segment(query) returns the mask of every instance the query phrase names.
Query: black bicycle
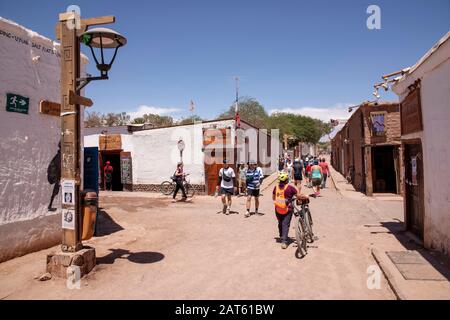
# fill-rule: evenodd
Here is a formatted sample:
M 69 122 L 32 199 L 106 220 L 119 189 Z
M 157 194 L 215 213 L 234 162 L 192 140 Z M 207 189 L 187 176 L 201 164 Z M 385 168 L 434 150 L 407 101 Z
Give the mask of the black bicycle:
M 171 177 L 171 181 L 165 181 L 161 183 L 160 188 L 161 193 L 165 195 L 172 195 L 175 190 L 176 184 L 176 182 L 175 177 Z M 185 174 L 183 177 L 183 184 L 186 194 L 187 198 L 191 198 L 195 195 L 195 190 L 186 178 L 189 174 Z
M 292 200 L 294 212 L 294 216 L 298 217 L 297 222 L 295 226 L 295 230 L 297 245 L 297 251 L 300 256 L 303 257 L 307 254 L 307 243 L 311 243 L 314 242 L 314 234 L 312 228 L 313 222 L 311 214 L 309 207 L 309 199 L 300 199 L 301 204 L 300 209 L 296 204 L 296 200 Z

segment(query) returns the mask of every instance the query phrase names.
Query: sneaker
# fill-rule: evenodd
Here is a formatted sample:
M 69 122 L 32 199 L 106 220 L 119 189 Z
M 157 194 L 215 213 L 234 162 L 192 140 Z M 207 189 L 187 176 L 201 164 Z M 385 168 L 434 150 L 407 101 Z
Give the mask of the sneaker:
M 259 215 L 258 210 L 259 209 L 255 209 L 255 215 Z
M 226 210 L 226 213 L 224 214 L 229 215 L 231 210 L 229 206 Z
M 247 210 L 245 214 L 246 219 L 247 218 L 250 217 L 250 212 Z
M 288 246 L 287 243 L 282 243 L 281 248 L 283 249 L 287 249 Z

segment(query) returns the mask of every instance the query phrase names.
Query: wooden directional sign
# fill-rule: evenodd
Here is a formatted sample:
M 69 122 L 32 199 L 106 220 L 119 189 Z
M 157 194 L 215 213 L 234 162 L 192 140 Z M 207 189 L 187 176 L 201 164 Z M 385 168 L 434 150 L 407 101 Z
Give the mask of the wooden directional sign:
M 93 103 L 91 99 L 84 97 L 80 96 L 76 94 L 71 90 L 69 93 L 69 104 L 77 104 L 90 107 L 91 105 L 92 107 Z
M 39 112 L 46 115 L 55 116 L 59 117 L 60 116 L 61 108 L 61 104 L 45 100 L 41 100 L 39 106 Z

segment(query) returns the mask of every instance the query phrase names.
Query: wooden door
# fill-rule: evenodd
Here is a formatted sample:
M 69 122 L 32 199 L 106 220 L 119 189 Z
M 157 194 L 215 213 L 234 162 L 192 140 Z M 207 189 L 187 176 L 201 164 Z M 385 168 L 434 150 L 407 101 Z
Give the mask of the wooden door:
M 422 239 L 423 239 L 424 222 L 424 191 L 423 170 L 422 151 L 421 142 L 411 143 L 405 144 L 404 153 L 405 177 L 405 199 L 406 221 L 407 229 L 414 233 Z

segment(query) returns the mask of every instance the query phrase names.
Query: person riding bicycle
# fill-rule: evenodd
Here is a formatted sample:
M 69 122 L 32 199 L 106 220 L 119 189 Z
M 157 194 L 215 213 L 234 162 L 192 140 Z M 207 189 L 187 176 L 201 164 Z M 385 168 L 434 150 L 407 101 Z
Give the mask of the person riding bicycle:
M 186 192 L 184 187 L 183 182 L 185 175 L 183 169 L 183 164 L 184 163 L 180 162 L 177 165 L 177 167 L 173 177 L 174 182 L 175 180 L 176 186 L 173 196 L 173 201 L 175 201 L 176 196 L 179 190 L 181 189 L 182 193 L 182 201 L 186 200 L 187 198 Z
M 288 246 L 288 235 L 291 221 L 293 213 L 293 207 L 290 201 L 294 198 L 300 199 L 301 197 L 300 193 L 298 189 L 288 183 L 289 175 L 285 172 L 281 172 L 278 176 L 279 181 L 273 190 L 273 199 L 275 207 L 275 212 L 278 223 L 279 238 L 281 243 L 282 243 L 281 248 L 285 250 Z

